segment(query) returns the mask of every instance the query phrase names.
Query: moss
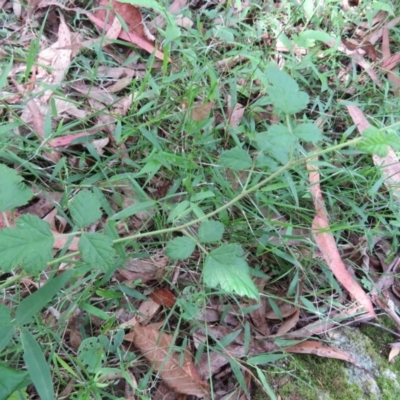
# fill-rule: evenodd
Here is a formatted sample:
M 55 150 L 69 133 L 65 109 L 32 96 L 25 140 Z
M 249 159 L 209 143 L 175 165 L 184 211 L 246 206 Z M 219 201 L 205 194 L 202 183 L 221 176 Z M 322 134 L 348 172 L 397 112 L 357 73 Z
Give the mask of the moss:
M 313 400 L 318 399 L 325 400 L 358 400 L 363 397 L 363 392 L 357 385 L 349 383 L 341 362 L 337 360 L 318 358 L 320 357 L 293 355 L 289 360 L 285 367 L 274 367 L 267 370 L 266 375 L 268 381 L 276 394 L 281 396 L 284 400 Z M 265 393 L 258 395 L 253 397 L 255 399 L 265 399 Z
M 265 373 L 268 381 L 275 393 L 285 400 L 376 400 L 391 400 L 400 397 L 400 355 L 392 365 L 388 361 L 388 356 L 390 349 L 389 344 L 395 341 L 393 335 L 374 326 L 364 326 L 360 328 L 349 328 L 334 331 L 328 336 L 332 346 L 339 348 L 349 353 L 364 369 L 341 361 L 313 356 L 297 355 L 291 355 L 284 364 L 266 369 Z M 265 393 L 261 391 L 253 395 L 254 400 L 265 399 Z M 393 329 L 389 321 L 384 321 L 386 326 Z M 383 325 L 383 320 L 377 322 Z

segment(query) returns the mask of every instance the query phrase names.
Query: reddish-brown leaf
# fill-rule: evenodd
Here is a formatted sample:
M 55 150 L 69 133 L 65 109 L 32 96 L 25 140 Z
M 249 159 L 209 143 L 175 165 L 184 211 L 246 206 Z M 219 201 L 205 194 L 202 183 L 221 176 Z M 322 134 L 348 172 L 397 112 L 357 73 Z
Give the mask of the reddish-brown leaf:
M 319 342 L 310 340 L 306 341 L 298 344 L 284 349 L 290 353 L 311 354 L 326 358 L 332 358 L 341 360 L 349 362 L 355 365 L 361 367 L 354 359 L 351 355 L 346 352 L 334 347 L 326 346 Z
M 174 295 L 170 290 L 166 289 L 155 289 L 149 296 L 152 300 L 158 304 L 166 307 L 171 308 L 174 306 L 176 299 Z
M 184 357 L 182 364 L 180 354 L 174 352 L 172 348 L 174 344 L 172 335 L 161 332 L 156 328 L 150 325 L 144 327 L 137 324 L 130 333 L 125 336 L 125 340 L 133 342 L 134 346 L 139 349 L 162 379 L 169 387 L 179 393 L 196 396 L 200 398 L 208 396 L 208 387 L 206 383 L 202 381 L 193 363 L 191 354 L 185 350 Z
M 115 18 L 116 13 L 120 15 L 124 20 L 128 28 L 130 33 L 133 33 L 145 40 L 150 41 L 145 33 L 145 31 L 141 13 L 139 9 L 131 4 L 127 3 L 121 3 L 117 1 L 113 0 L 100 0 L 98 7 L 100 7 L 94 14 L 96 17 L 108 24 L 112 24 Z

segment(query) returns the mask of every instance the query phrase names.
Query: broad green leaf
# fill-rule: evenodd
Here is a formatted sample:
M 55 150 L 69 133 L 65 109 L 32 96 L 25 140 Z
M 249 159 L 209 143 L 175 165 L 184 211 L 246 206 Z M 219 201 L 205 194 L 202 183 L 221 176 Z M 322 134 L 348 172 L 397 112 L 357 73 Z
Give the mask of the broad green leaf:
M 34 316 L 52 300 L 52 299 L 62 288 L 69 280 L 72 276 L 74 272 L 73 270 L 68 270 L 53 278 L 35 292 L 23 299 L 18 306 L 16 312 L 16 321 L 21 325 L 29 323 Z
M 0 352 L 2 352 L 7 346 L 11 340 L 15 332 L 15 327 L 12 325 L 8 325 L 6 326 L 0 327 Z
M 322 140 L 322 134 L 320 130 L 315 124 L 311 123 L 303 123 L 297 126 L 296 126 L 294 130 L 294 134 L 301 139 L 307 142 L 316 143 Z
M 14 169 L 12 169 L 3 164 L 0 164 L 0 212 L 7 211 L 23 205 L 27 204 L 29 200 L 33 197 L 33 192 L 22 182 L 23 180 Z
M 84 340 L 80 345 L 78 351 L 78 358 L 79 360 L 89 372 L 95 372 L 101 367 L 105 357 L 104 349 L 98 338 L 94 337 L 91 337 Z
M 112 217 L 109 219 L 119 221 L 117 220 L 125 219 L 131 216 L 143 211 L 148 210 L 155 205 L 155 201 L 146 201 L 144 202 L 139 202 L 127 207 L 121 211 L 112 216 Z
M 323 31 L 311 30 L 307 30 L 300 32 L 299 35 L 302 39 L 307 40 L 314 40 L 321 41 L 325 43 L 331 42 L 335 42 L 336 39 L 327 33 Z
M 94 268 L 104 271 L 108 270 L 112 268 L 114 264 L 114 258 L 116 254 L 113 245 L 112 240 L 108 237 L 104 235 L 97 233 L 83 233 L 79 242 L 79 248 L 81 252 L 83 260 L 89 264 Z
M 36 273 L 41 271 L 45 268 L 48 261 L 52 259 L 52 251 L 54 239 L 48 223 L 33 215 L 27 214 L 20 217 L 17 221 L 17 226 L 13 228 L 0 229 L 0 258 L 1 262 L 0 267 L 3 271 L 10 271 L 13 267 L 21 266 L 29 273 Z
M 136 6 L 155 9 L 154 10 L 162 12 L 165 11 L 165 7 L 161 6 L 157 0 L 118 0 L 118 2 L 131 4 Z
M 0 304 L 0 352 L 7 346 L 11 339 L 14 333 L 15 328 L 14 327 L 11 323 L 11 311 L 6 305 L 2 304 Z M 0 385 L 1 387 L 1 382 Z M 1 400 L 1 395 L 0 398 Z
M 220 164 L 225 167 L 229 168 L 235 171 L 246 169 L 250 168 L 252 164 L 252 160 L 249 154 L 245 150 L 238 147 L 236 147 L 229 150 L 223 151 L 220 157 Z
M 200 226 L 198 233 L 198 240 L 203 243 L 209 243 L 216 242 L 221 240 L 225 229 L 224 224 L 218 221 L 208 220 L 210 221 L 204 221 Z
M 390 130 L 386 133 L 382 131 L 375 127 L 371 126 L 363 131 L 364 140 L 360 143 L 358 147 L 362 150 L 372 154 L 375 154 L 381 157 L 385 157 L 388 152 L 388 146 L 398 149 L 400 145 L 400 139 L 398 134 L 394 131 Z
M 18 390 L 26 387 L 31 383 L 27 371 L 19 371 L 0 363 L 0 399 L 10 399 L 13 393 Z
M 165 251 L 167 256 L 175 260 L 183 260 L 189 258 L 193 252 L 195 248 L 195 242 L 188 237 L 184 236 L 185 237 L 178 237 L 169 242 L 166 247 Z
M 260 150 L 264 151 L 283 164 L 286 164 L 289 160 L 289 156 L 293 149 L 296 142 L 296 137 L 289 132 L 288 128 L 284 125 L 280 124 L 277 124 L 270 127 L 267 132 L 263 132 L 255 135 L 255 140 Z
M 84 228 L 95 222 L 101 218 L 102 214 L 100 209 L 101 205 L 99 200 L 91 191 L 87 190 L 82 190 L 73 198 L 69 206 L 72 218 L 75 224 L 79 226 L 80 228 Z
M 290 77 L 286 72 L 282 71 L 277 66 L 269 66 L 265 73 L 270 84 L 267 91 L 269 97 L 276 110 L 288 114 L 295 114 L 305 109 L 309 102 L 309 97 L 307 93 L 300 91 L 298 85 L 295 80 Z
M 49 367 L 44 356 L 42 349 L 33 336 L 26 328 L 21 328 L 21 340 L 24 353 L 23 358 L 31 379 L 41 400 L 54 400 L 54 392 L 53 383 Z
M 225 291 L 229 293 L 235 293 L 242 296 L 246 296 L 258 300 L 259 296 L 257 288 L 250 276 L 249 269 L 247 262 L 241 257 L 236 256 L 235 247 L 241 248 L 239 246 L 228 244 L 224 244 L 217 249 L 210 252 L 205 261 L 203 272 L 203 276 L 205 284 L 210 287 L 216 288 L 220 287 Z M 232 256 L 232 249 L 234 250 Z

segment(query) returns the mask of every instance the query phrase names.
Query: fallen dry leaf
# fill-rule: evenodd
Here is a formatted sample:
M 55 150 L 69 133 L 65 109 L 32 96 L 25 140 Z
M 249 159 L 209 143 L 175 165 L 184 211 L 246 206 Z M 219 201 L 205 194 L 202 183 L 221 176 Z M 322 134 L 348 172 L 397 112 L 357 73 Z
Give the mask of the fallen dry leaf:
M 317 341 L 307 340 L 307 341 L 300 343 L 296 345 L 285 348 L 285 351 L 291 353 L 312 354 L 320 357 L 337 359 L 349 362 L 357 366 L 363 368 L 360 364 L 356 362 L 352 356 L 346 352 L 334 347 L 326 346 L 321 343 Z
M 174 295 L 170 290 L 166 289 L 155 289 L 149 296 L 152 300 L 158 304 L 166 307 L 171 308 L 174 306 L 176 299 Z
M 383 58 L 387 60 L 391 58 L 391 54 L 389 40 L 389 32 L 387 28 L 384 28 L 382 34 L 382 52 Z M 388 69 L 387 75 L 388 79 L 397 87 L 396 91 L 397 93 L 400 87 L 400 79 L 398 75 L 389 70 Z
M 372 157 L 374 164 L 379 167 L 384 178 L 384 183 L 387 188 L 392 194 L 396 201 L 400 202 L 400 163 L 397 156 L 391 147 L 388 147 L 388 153 L 386 157 L 380 157 L 376 155 Z M 357 106 L 349 105 L 347 108 L 349 113 L 359 132 L 361 133 L 370 126 L 368 121 L 362 112 Z
M 293 328 L 294 328 L 299 320 L 300 313 L 300 309 L 297 308 L 295 312 L 284 321 L 279 328 L 277 332 L 274 336 L 279 336 L 284 334 L 288 332 Z
M 181 363 L 181 355 L 173 351 L 174 340 L 172 335 L 161 332 L 152 326 L 143 327 L 137 324 L 131 332 L 125 336 L 125 341 L 131 341 L 140 351 L 146 358 L 154 369 L 161 377 L 164 382 L 172 389 L 179 393 L 195 396 L 201 398 L 208 396 L 208 385 L 202 381 L 193 363 L 191 354 L 185 350 L 183 363 Z
M 395 358 L 400 352 L 400 342 L 397 342 L 390 344 L 391 349 L 388 357 L 388 361 L 393 364 L 395 362 Z
M 190 111 L 190 116 L 193 121 L 202 121 L 206 119 L 209 114 L 215 103 L 216 102 L 210 102 L 206 103 L 199 103 L 195 104 L 193 108 Z

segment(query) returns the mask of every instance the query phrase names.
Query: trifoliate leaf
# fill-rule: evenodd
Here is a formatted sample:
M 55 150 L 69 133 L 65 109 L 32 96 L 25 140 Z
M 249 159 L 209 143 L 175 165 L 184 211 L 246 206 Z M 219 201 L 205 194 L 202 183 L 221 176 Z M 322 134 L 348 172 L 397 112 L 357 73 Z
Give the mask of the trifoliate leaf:
M 83 260 L 89 264 L 94 268 L 104 271 L 112 268 L 114 264 L 115 250 L 114 251 L 112 240 L 108 237 L 99 233 L 83 233 L 79 241 L 79 249 L 82 255 Z
M 321 132 L 319 128 L 314 124 L 310 123 L 303 123 L 297 126 L 296 126 L 294 130 L 294 134 L 301 139 L 307 142 L 316 143 L 322 140 L 323 137 Z
M 277 124 L 270 127 L 267 132 L 263 132 L 255 135 L 255 140 L 260 150 L 264 151 L 274 158 L 279 161 L 283 164 L 286 164 L 289 160 L 289 156 L 293 149 L 294 145 L 296 142 L 296 137 L 292 135 L 286 126 L 281 124 Z
M 188 237 L 184 236 L 185 237 L 178 237 L 169 242 L 166 247 L 165 251 L 166 255 L 172 259 L 177 260 L 183 260 L 189 258 L 192 254 L 195 248 L 195 242 Z
M 29 273 L 37 273 L 42 271 L 46 266 L 47 262 L 52 259 L 52 251 L 54 240 L 49 224 L 36 216 L 27 214 L 20 217 L 17 221 L 17 226 L 13 228 L 0 229 L 0 268 L 4 271 L 10 271 L 13 267 L 21 266 Z
M 236 147 L 229 150 L 222 152 L 220 159 L 220 164 L 235 171 L 246 169 L 250 168 L 252 164 L 252 160 L 249 154 L 244 150 L 238 147 Z
M 0 212 L 7 211 L 12 209 L 26 204 L 33 196 L 32 190 L 27 187 L 22 181 L 23 180 L 16 171 L 6 166 L 7 165 L 0 164 Z
M 288 114 L 294 114 L 303 110 L 306 108 L 309 102 L 309 98 L 308 94 L 300 90 L 295 80 L 290 77 L 286 72 L 282 71 L 277 67 L 272 66 L 266 69 L 266 76 L 270 84 L 267 91 L 269 97 L 276 110 Z
M 388 146 L 392 147 L 396 149 L 400 147 L 400 140 L 399 136 L 395 131 L 391 130 L 386 133 L 376 128 L 371 126 L 363 131 L 363 136 L 365 139 L 360 143 L 358 147 L 362 150 L 372 154 L 375 154 L 381 157 L 385 157 L 388 152 Z
M 210 287 L 217 288 L 219 287 L 229 293 L 245 296 L 255 299 L 259 299 L 258 289 L 250 277 L 249 268 L 247 262 L 241 257 L 237 257 L 234 252 L 233 259 L 231 254 L 232 247 L 229 245 L 223 245 L 217 249 L 210 252 L 206 259 L 203 270 L 203 276 L 205 284 Z M 225 253 L 226 257 L 222 257 Z
M 198 240 L 203 243 L 209 243 L 216 242 L 221 240 L 225 229 L 224 225 L 220 222 L 211 220 L 209 221 L 204 221 L 200 226 L 198 232 Z
M 102 214 L 100 209 L 101 205 L 98 199 L 91 191 L 87 190 L 82 190 L 75 196 L 71 202 L 69 207 L 73 221 L 77 225 L 81 228 L 84 228 L 95 222 L 100 219 Z

